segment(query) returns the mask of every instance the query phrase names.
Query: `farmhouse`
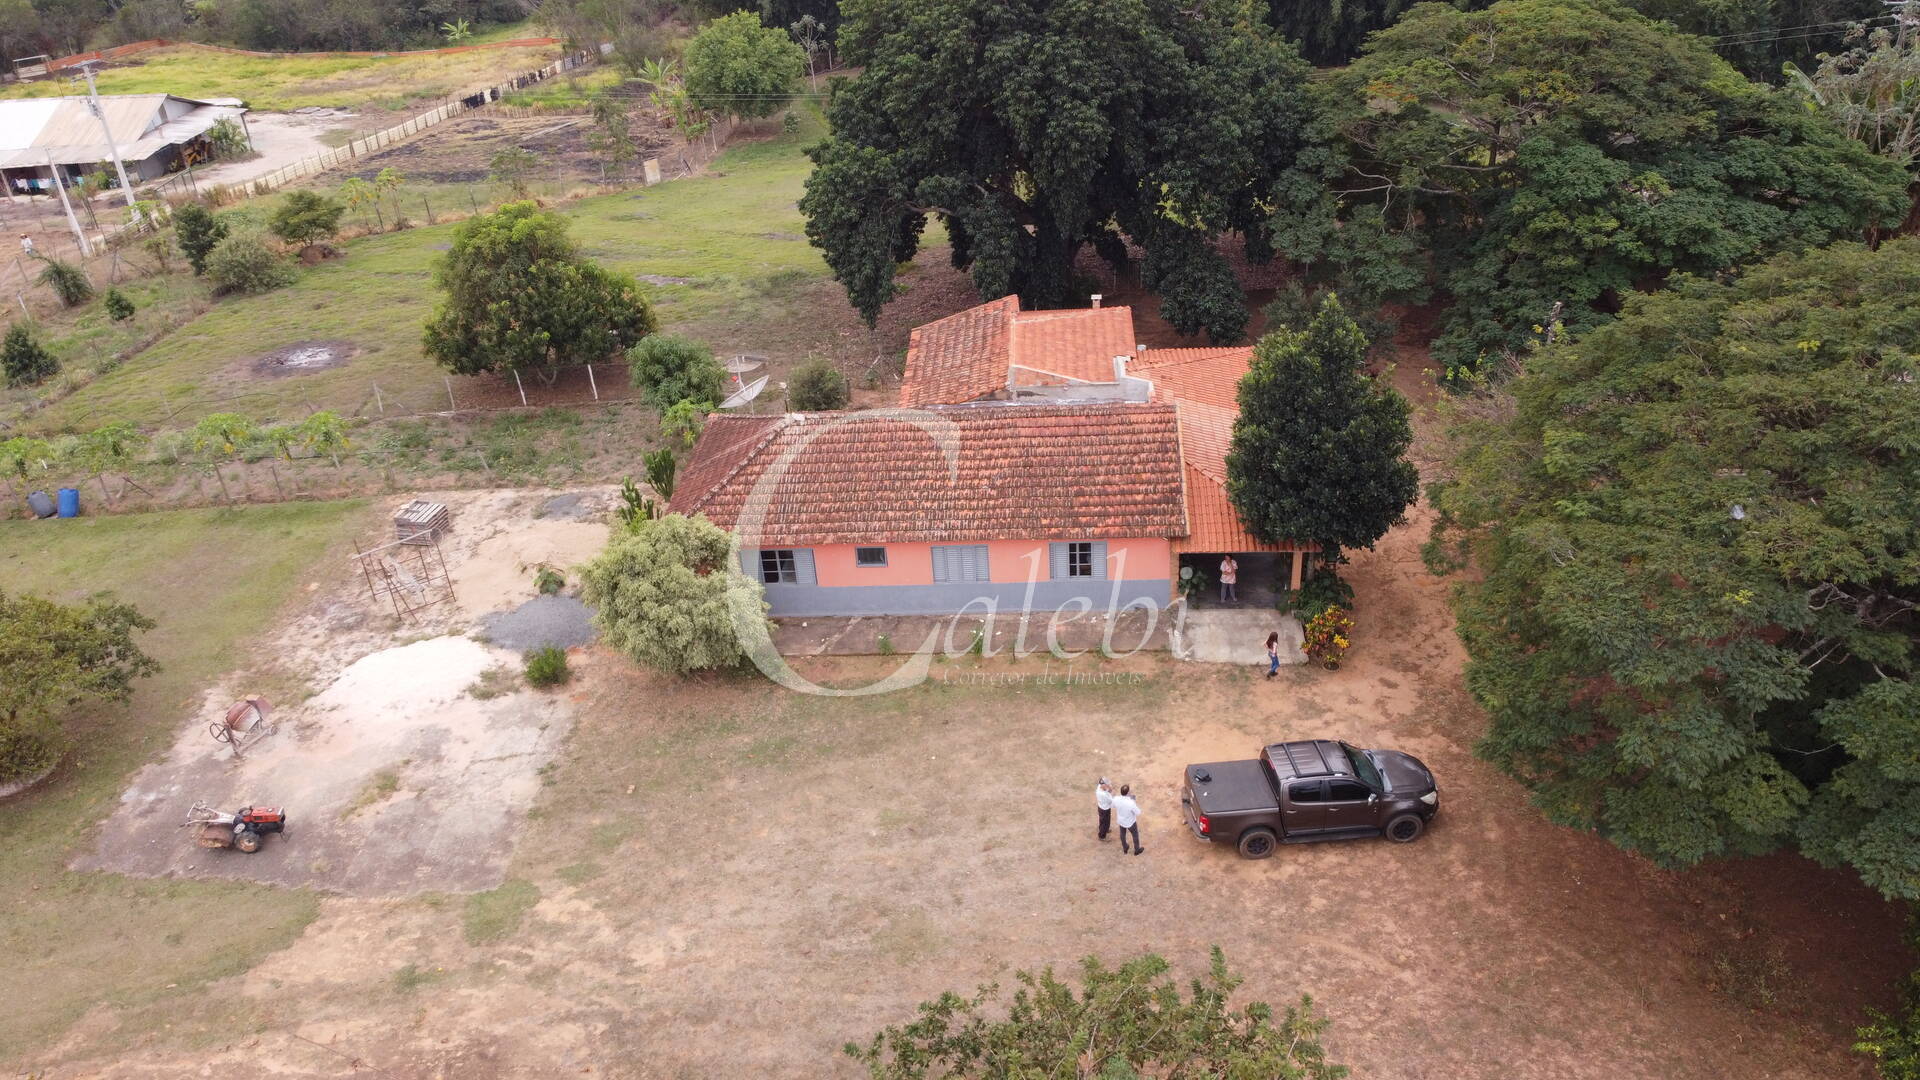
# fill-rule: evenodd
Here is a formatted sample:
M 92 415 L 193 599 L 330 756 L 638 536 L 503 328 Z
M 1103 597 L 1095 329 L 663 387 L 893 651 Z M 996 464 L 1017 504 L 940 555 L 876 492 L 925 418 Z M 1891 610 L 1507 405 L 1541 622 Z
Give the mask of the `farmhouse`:
M 1012 295 L 918 328 L 911 334 L 899 409 L 776 416 L 714 416 L 679 478 L 670 509 L 704 515 L 741 536 L 743 568 L 763 582 L 774 615 L 947 613 L 989 603 L 997 610 L 1054 609 L 1084 598 L 1095 611 L 1172 602 L 1183 564 L 1212 572 L 1227 552 L 1280 586 L 1299 588 L 1313 543 L 1260 541 L 1247 531 L 1226 496 L 1226 464 L 1239 380 L 1252 361 L 1251 347 L 1146 350 L 1134 345 L 1131 311 L 1122 306 L 1023 312 Z
M 161 177 L 208 156 L 207 133 L 222 119 L 241 119 L 248 110 L 236 100 L 201 101 L 162 94 L 100 96 L 101 116 L 94 116 L 87 97 L 55 97 L 0 101 L 0 184 L 11 194 L 46 192 L 56 173 L 68 187 L 92 172 L 113 172 L 109 132 L 130 180 L 136 184 Z

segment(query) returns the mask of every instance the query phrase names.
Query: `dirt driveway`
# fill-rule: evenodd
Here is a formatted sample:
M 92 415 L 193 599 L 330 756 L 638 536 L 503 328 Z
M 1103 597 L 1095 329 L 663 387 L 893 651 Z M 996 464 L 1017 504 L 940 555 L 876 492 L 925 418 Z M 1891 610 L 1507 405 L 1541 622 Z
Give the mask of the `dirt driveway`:
M 1845 1048 L 1864 1004 L 1881 1002 L 1909 959 L 1889 952 L 1900 916 L 1849 879 L 1787 856 L 1672 874 L 1540 820 L 1517 789 L 1469 753 L 1483 720 L 1464 693 L 1440 584 L 1418 566 L 1419 521 L 1352 567 L 1361 602 L 1357 652 L 1338 673 L 1298 666 L 1269 684 L 1255 671 L 1139 657 L 1124 662 L 993 659 L 936 664 L 929 684 L 876 698 L 791 695 L 753 677 L 659 680 L 599 651 L 585 657 L 573 735 L 519 836 L 506 888 L 462 901 L 335 898 L 295 945 L 208 991 L 259 1020 L 244 1038 L 187 1010 L 128 1055 L 88 1060 L 89 1039 L 114 1022 L 110 1009 L 75 1030 L 50 1076 L 341 1077 L 363 1067 L 391 1077 L 854 1077 L 838 1046 L 910 1017 L 915 1002 L 1032 967 L 1156 950 L 1196 975 L 1218 942 L 1254 996 L 1281 1003 L 1309 991 L 1333 1023 L 1327 1044 L 1360 1078 L 1864 1078 L 1867 1068 Z M 1369 841 L 1285 848 L 1268 862 L 1246 862 L 1184 834 L 1174 792 L 1183 763 L 1251 753 L 1264 740 L 1325 734 L 1414 752 L 1433 766 L 1446 791 L 1441 821 L 1410 848 Z M 1103 773 L 1144 792 L 1144 857 L 1093 840 L 1090 786 Z M 814 676 L 870 679 L 892 662 L 869 658 L 814 661 Z

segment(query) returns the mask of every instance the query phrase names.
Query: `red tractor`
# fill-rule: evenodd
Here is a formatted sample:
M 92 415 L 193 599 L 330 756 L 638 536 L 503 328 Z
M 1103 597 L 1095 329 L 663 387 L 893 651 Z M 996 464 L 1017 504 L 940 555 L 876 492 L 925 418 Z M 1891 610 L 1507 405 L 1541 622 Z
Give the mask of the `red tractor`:
M 204 803 L 195 803 L 183 827 L 195 825 L 197 841 L 201 847 L 214 848 L 232 847 L 249 854 L 258 851 L 266 833 L 284 833 L 287 817 L 281 808 L 249 805 L 231 813 L 220 813 Z

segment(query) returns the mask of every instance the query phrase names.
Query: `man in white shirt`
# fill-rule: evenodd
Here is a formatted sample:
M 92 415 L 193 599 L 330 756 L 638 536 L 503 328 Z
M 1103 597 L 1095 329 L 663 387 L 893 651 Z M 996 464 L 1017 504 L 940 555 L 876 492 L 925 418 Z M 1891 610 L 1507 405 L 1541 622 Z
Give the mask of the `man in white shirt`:
M 1131 831 L 1133 843 L 1131 853 L 1137 855 L 1143 852 L 1137 824 L 1140 814 L 1140 807 L 1130 795 L 1130 785 L 1122 785 L 1119 794 L 1113 801 L 1113 811 L 1118 828 L 1123 854 L 1128 852 L 1128 838 Z
M 1223 557 L 1219 567 L 1219 576 L 1220 600 L 1222 604 L 1237 603 L 1237 575 L 1238 563 L 1228 554 Z
M 1103 777 L 1098 782 L 1096 789 L 1097 827 L 1097 838 L 1102 841 L 1107 840 L 1110 830 L 1112 809 L 1115 797 L 1108 780 Z

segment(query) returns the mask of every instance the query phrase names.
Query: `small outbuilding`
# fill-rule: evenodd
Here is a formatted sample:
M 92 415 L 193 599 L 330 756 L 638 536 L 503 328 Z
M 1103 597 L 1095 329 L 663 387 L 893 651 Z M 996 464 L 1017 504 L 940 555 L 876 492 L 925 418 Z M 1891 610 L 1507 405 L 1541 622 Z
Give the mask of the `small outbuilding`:
M 113 151 L 116 147 L 130 181 L 136 184 L 157 179 L 210 156 L 209 132 L 222 120 L 237 120 L 244 130 L 246 108 L 236 99 L 196 100 L 165 94 L 100 96 L 101 116 L 95 117 L 86 96 L 36 98 L 0 101 L 0 185 L 10 194 L 47 193 L 55 176 L 70 187 L 86 175 L 102 171 L 113 175 Z

